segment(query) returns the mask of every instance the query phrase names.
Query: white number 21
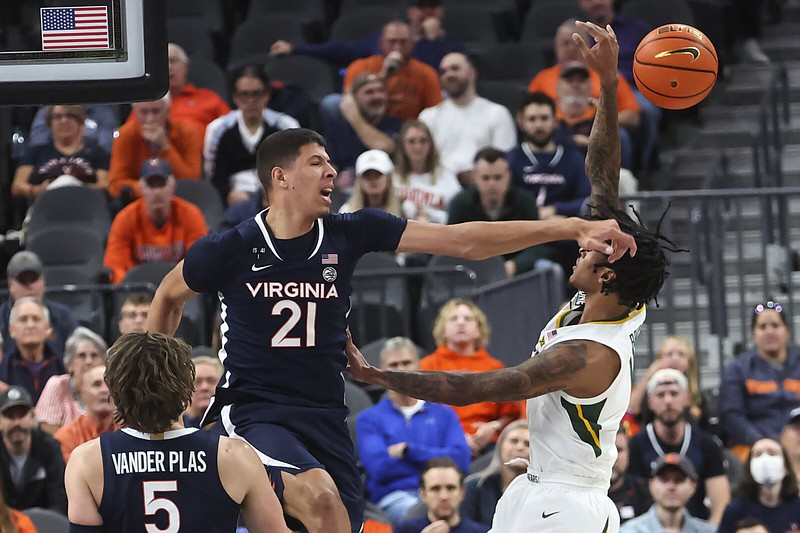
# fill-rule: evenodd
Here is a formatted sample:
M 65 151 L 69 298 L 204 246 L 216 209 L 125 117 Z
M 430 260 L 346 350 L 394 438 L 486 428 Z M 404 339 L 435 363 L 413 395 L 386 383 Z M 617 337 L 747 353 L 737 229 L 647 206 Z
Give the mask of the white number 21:
M 289 337 L 288 335 L 301 319 L 303 314 L 302 310 L 299 304 L 292 300 L 282 300 L 275 303 L 271 315 L 276 316 L 282 315 L 284 310 L 288 310 L 290 314 L 287 320 L 271 339 L 271 347 L 275 348 L 286 347 L 302 347 L 302 339 L 299 337 Z M 306 313 L 306 338 L 305 347 L 315 347 L 316 341 L 315 321 L 316 317 L 316 302 L 308 302 Z

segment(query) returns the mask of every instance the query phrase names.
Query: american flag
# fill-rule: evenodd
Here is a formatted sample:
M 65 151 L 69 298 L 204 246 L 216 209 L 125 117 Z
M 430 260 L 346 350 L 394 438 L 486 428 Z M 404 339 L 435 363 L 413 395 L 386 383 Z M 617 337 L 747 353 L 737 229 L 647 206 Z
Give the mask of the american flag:
M 334 265 L 338 264 L 338 254 L 332 253 L 330 254 L 322 254 L 322 258 L 321 263 L 330 265 L 330 264 Z
M 41 8 L 42 50 L 68 50 L 109 49 L 109 42 L 108 11 L 106 6 L 83 6 L 75 7 Z

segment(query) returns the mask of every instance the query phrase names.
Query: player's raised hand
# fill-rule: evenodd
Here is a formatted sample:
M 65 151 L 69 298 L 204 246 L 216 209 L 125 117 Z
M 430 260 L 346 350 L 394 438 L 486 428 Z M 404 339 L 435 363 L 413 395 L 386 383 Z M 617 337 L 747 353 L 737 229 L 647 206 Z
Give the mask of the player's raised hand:
M 613 262 L 623 257 L 629 250 L 631 257 L 635 255 L 637 248 L 634 238 L 620 229 L 618 223 L 614 220 L 608 220 L 590 221 L 582 220 L 583 225 L 579 228 L 577 241 L 581 248 L 597 251 L 609 256 L 609 261 Z
M 618 75 L 617 62 L 619 47 L 615 34 L 611 26 L 607 25 L 605 29 L 590 22 L 577 21 L 576 25 L 585 30 L 596 42 L 590 49 L 584 40 L 577 32 L 571 36 L 579 49 L 584 60 L 591 69 L 598 73 L 603 83 L 610 83 L 616 80 Z

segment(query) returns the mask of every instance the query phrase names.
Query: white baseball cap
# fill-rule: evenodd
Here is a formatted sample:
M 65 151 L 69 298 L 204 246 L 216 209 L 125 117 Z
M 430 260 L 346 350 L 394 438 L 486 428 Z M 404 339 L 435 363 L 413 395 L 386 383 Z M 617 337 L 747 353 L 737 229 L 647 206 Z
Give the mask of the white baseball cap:
M 355 165 L 355 169 L 356 175 L 361 175 L 368 170 L 375 170 L 383 174 L 389 174 L 394 170 L 394 166 L 389 156 L 386 152 L 379 150 L 369 150 L 358 156 Z

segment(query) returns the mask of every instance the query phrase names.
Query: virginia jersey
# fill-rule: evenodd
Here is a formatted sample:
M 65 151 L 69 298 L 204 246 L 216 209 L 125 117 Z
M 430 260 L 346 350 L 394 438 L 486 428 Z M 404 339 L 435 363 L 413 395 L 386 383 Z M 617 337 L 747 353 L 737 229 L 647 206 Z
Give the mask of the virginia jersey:
M 527 400 L 527 414 L 530 427 L 530 475 L 562 480 L 570 483 L 607 489 L 610 483 L 611 469 L 617 455 L 615 443 L 616 433 L 629 404 L 635 339 L 646 316 L 645 306 L 615 320 L 579 323 L 583 310 L 585 293 L 579 292 L 545 326 L 533 351 L 532 357 L 560 342 L 579 339 L 597 342 L 613 349 L 620 357 L 621 369 L 614 381 L 604 392 L 592 398 L 576 398 L 560 390 Z
M 197 241 L 187 253 L 183 269 L 185 281 L 194 291 L 216 293 L 220 299 L 222 320 L 220 357 L 226 370 L 206 418 L 212 418 L 221 405 L 231 403 L 242 393 L 283 405 L 318 407 L 344 407 L 344 382 L 341 373 L 346 366 L 346 317 L 348 312 L 352 273 L 358 259 L 369 251 L 395 251 L 405 227 L 405 221 L 376 209 L 363 209 L 353 213 L 319 218 L 311 231 L 299 237 L 286 240 L 276 239 L 265 222 L 265 210 L 227 232 L 210 235 Z
M 173 533 L 202 531 L 231 532 L 236 530 L 240 506 L 229 497 L 219 478 L 217 464 L 219 436 L 210 432 L 186 429 L 165 432 L 163 440 L 152 440 L 150 435 L 130 429 L 117 430 L 100 435 L 104 482 L 103 493 L 98 510 L 103 519 L 103 531 L 118 533 L 150 533 L 156 531 Z

